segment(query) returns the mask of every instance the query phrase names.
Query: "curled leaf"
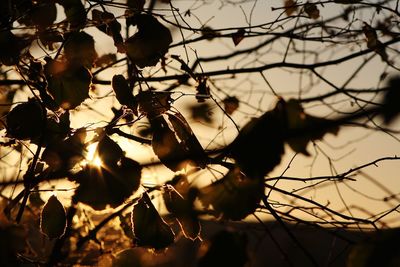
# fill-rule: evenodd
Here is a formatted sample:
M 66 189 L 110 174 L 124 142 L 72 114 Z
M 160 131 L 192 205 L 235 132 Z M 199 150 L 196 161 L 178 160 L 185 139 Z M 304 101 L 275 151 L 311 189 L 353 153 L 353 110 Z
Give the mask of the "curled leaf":
M 237 166 L 229 171 L 223 178 L 207 186 L 200 189 L 199 194 L 199 199 L 205 207 L 211 206 L 215 212 L 217 217 L 221 216 L 223 219 L 238 220 L 242 220 L 257 209 L 260 201 L 264 194 L 264 180 L 261 178 L 255 179 L 245 176 Z
M 164 116 L 160 116 L 150 120 L 153 130 L 152 148 L 155 153 L 163 164 L 165 165 L 173 171 L 177 171 L 183 169 L 187 164 L 191 164 L 201 168 L 205 167 L 208 161 L 208 158 L 201 145 L 184 118 L 180 113 L 169 113 Z
M 162 25 L 156 18 L 151 15 L 145 14 L 135 14 L 132 18 L 131 23 L 138 26 L 137 27 L 139 31 L 125 41 L 128 56 L 133 62 L 135 64 L 141 68 L 148 66 L 154 66 L 165 54 L 168 50 L 169 46 L 172 41 L 172 37 L 169 29 Z
M 118 22 L 113 14 L 108 12 L 104 12 L 94 9 L 92 12 L 92 19 L 98 24 L 97 28 L 101 31 L 112 37 L 114 41 L 114 44 L 117 48 L 118 52 L 125 52 L 125 49 L 123 47 L 123 40 L 122 36 L 120 32 L 121 30 L 121 26 L 119 22 Z
M 65 14 L 68 22 L 70 26 L 70 28 L 75 29 L 83 28 L 85 26 L 87 17 L 85 8 L 81 1 L 82 0 L 56 0 L 57 3 L 61 5 L 64 9 Z
M 145 192 L 142 196 L 134 206 L 131 215 L 133 231 L 136 241 L 137 245 L 140 246 L 152 248 L 157 250 L 164 249 L 170 245 L 174 242 L 174 234 L 169 226 L 161 217 L 155 208 L 148 195 Z
M 64 208 L 60 201 L 59 201 L 55 195 L 51 196 L 43 207 L 40 218 L 40 228 L 42 232 L 50 239 L 59 238 L 64 235 L 67 224 L 66 217 L 66 213 Z

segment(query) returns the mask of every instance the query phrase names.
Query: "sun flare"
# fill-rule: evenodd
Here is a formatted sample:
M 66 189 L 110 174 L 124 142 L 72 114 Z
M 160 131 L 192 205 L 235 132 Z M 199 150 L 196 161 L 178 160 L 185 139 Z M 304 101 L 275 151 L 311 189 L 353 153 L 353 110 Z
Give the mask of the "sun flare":
M 96 143 L 94 144 L 92 144 L 87 147 L 86 161 L 88 165 L 89 164 L 97 167 L 101 167 L 102 165 L 102 161 L 100 157 L 96 154 L 97 145 L 99 145 Z

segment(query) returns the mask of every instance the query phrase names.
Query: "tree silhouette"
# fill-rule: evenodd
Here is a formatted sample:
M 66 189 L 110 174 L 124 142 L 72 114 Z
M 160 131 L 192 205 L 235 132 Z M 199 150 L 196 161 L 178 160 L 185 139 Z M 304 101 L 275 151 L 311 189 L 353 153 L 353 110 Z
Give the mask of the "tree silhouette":
M 400 111 L 399 46 L 399 0 L 335 0 L 223 1 L 131 0 L 2 0 L 0 4 L 1 133 L 0 162 L 3 177 L 0 181 L 0 266 L 265 266 L 266 261 L 275 266 L 397 266 L 400 261 L 397 244 L 400 199 L 395 178 L 398 161 L 399 142 L 398 115 Z M 310 243 L 321 238 L 320 246 Z M 333 239 L 326 249 L 322 243 Z M 270 257 L 264 262 L 263 253 Z

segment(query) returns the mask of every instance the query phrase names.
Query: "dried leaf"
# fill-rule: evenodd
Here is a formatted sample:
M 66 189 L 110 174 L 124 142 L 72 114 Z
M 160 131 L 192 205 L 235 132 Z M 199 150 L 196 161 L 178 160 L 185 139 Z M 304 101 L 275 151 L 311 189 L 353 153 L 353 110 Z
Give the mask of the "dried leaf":
M 114 259 L 113 259 L 111 267 L 125 267 L 129 266 L 136 267 L 142 267 L 141 258 L 142 251 L 139 250 L 134 248 L 129 248 L 131 249 L 127 249 L 120 251 L 116 254 Z
M 202 77 L 198 79 L 198 84 L 196 87 L 196 98 L 199 103 L 203 102 L 207 99 L 210 98 L 210 89 L 208 85 L 207 84 L 207 79 L 206 77 Z
M 296 6 L 296 2 L 293 0 L 285 0 L 284 5 L 285 8 L 285 12 L 287 16 L 291 16 L 292 14 L 296 12 L 298 7 Z
M 220 33 L 217 31 L 208 26 L 206 26 L 201 29 L 201 35 L 206 38 L 206 40 L 210 41 L 214 39 L 216 37 L 220 36 Z
M 318 19 L 320 15 L 320 12 L 315 3 L 311 3 L 307 2 L 304 6 L 304 12 L 312 19 Z
M 64 235 L 67 224 L 66 217 L 66 213 L 64 208 L 60 201 L 59 201 L 55 195 L 51 196 L 43 207 L 40 218 L 40 228 L 43 234 L 45 234 L 49 239 L 59 238 Z
M 112 37 L 114 41 L 114 45 L 117 47 L 117 51 L 122 53 L 126 53 L 123 43 L 123 39 L 121 33 L 120 34 L 121 28 L 121 24 L 118 22 L 113 14 L 109 12 L 103 12 L 99 10 L 94 9 L 92 12 L 92 20 L 96 22 L 97 26 L 98 29 L 103 32 Z
M 31 6 L 29 8 L 22 18 L 17 21 L 28 26 L 35 26 L 42 30 L 52 25 L 56 19 L 57 15 L 57 11 L 55 3 L 52 1 L 41 1 L 37 3 L 30 3 Z
M 9 30 L 0 30 L 0 63 L 5 65 L 10 66 L 17 64 L 24 49 L 25 49 L 29 46 L 31 42 L 31 38 L 28 36 L 21 36 L 15 35 Z
M 362 27 L 363 32 L 367 39 L 367 46 L 369 49 L 373 49 L 378 55 L 380 55 L 382 60 L 386 62 L 390 62 L 388 60 L 388 55 L 387 55 L 385 46 L 378 40 L 377 34 L 374 28 L 371 27 L 371 26 L 364 22 L 363 29 Z
M 138 246 L 148 247 L 157 250 L 164 249 L 170 245 L 174 242 L 174 234 L 170 227 L 161 217 L 155 208 L 148 195 L 145 192 L 142 196 L 134 206 L 131 215 L 133 231 Z
M 236 46 L 244 39 L 246 31 L 244 29 L 240 29 L 238 30 L 234 33 L 232 35 L 232 40 L 235 46 Z
M 97 145 L 96 152 L 95 154 L 100 157 L 105 166 L 112 166 L 117 165 L 117 164 L 125 154 L 118 144 L 109 137 L 104 133 L 101 133 L 101 138 Z
M 385 124 L 389 124 L 393 122 L 397 117 L 400 112 L 400 104 L 399 106 L 400 98 L 400 77 L 395 77 L 391 79 L 390 80 L 388 86 L 389 86 L 389 90 L 385 93 L 383 101 L 382 111 L 384 119 Z
M 134 64 L 141 68 L 148 66 L 154 66 L 167 52 L 172 41 L 172 37 L 169 29 L 164 26 L 153 16 L 146 14 L 137 14 L 133 16 L 131 23 L 136 24 L 139 31 L 127 39 L 125 43 L 126 44 L 127 54 Z
M 261 199 L 264 195 L 264 178 L 258 178 L 256 179 L 245 176 L 237 166 L 229 171 L 223 178 L 207 186 L 200 189 L 199 193 L 199 198 L 205 208 L 211 205 L 217 216 L 220 216 L 225 219 L 236 220 L 241 220 L 254 212 L 257 208 Z
M 239 107 L 239 99 L 234 96 L 228 96 L 222 101 L 224 105 L 224 109 L 225 111 L 228 115 L 232 115 Z

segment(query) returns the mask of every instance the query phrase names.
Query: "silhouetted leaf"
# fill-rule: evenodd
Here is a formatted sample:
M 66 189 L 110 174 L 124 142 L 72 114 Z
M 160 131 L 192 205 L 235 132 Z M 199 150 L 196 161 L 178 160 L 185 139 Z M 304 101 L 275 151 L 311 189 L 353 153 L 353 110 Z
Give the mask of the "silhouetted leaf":
M 228 96 L 222 101 L 224 105 L 224 109 L 225 111 L 228 115 L 232 115 L 239 107 L 239 101 L 237 97 L 233 96 Z
M 66 218 L 66 214 L 65 210 L 63 206 L 56 196 L 52 195 L 43 207 L 40 218 L 40 228 L 43 234 L 45 234 L 49 239 L 59 238 L 64 235 L 67 224 Z
M 43 161 L 47 163 L 53 171 L 67 171 L 69 170 L 84 159 L 84 153 L 85 145 L 84 143 L 86 135 L 86 130 L 77 130 L 73 135 L 66 139 L 62 140 L 56 140 L 52 143 L 48 144 L 46 148 L 43 152 L 41 157 Z
M 102 161 L 106 166 L 111 165 L 116 165 L 121 159 L 124 155 L 124 154 L 120 146 L 109 137 L 105 134 L 104 133 L 100 134 L 102 135 L 100 140 L 97 146 L 96 153 L 101 159 Z
M 397 116 L 400 112 L 400 77 L 393 77 L 389 82 L 389 89 L 384 96 L 383 103 L 383 110 L 382 110 L 384 118 L 385 123 L 388 124 L 392 122 Z
M 149 197 L 147 193 L 143 193 L 142 196 L 134 206 L 131 214 L 133 231 L 136 241 L 137 245 L 140 246 L 152 248 L 157 250 L 166 248 L 174 242 L 174 234 L 169 226 L 161 217 L 155 208 Z
M 24 49 L 31 43 L 30 36 L 21 36 L 15 35 L 9 30 L 0 30 L 0 63 L 9 66 L 19 63 L 18 62 L 21 54 Z
M 99 11 L 99 10 L 94 9 L 92 12 L 92 20 L 96 22 L 97 26 L 98 29 L 103 32 L 112 37 L 114 41 L 114 45 L 117 47 L 117 51 L 122 53 L 126 52 L 124 47 L 123 44 L 123 40 L 122 36 L 120 32 L 121 30 L 121 26 L 112 13 Z
M 207 84 L 207 78 L 203 77 L 198 79 L 198 84 L 196 87 L 196 98 L 199 103 L 203 102 L 207 99 L 210 98 L 210 89 L 208 85 Z
M 85 26 L 86 22 L 86 11 L 81 1 L 82 0 L 54 0 L 63 7 L 65 12 L 66 18 L 70 25 L 70 28 L 75 29 L 83 28 Z
M 383 45 L 381 41 L 378 40 L 377 34 L 375 29 L 373 28 L 368 24 L 364 22 L 362 29 L 365 36 L 366 36 L 367 40 L 367 46 L 369 49 L 373 49 L 376 53 L 380 55 L 382 60 L 386 62 L 388 62 L 388 56 L 386 52 L 385 46 Z
M 318 19 L 320 15 L 320 13 L 319 9 L 318 9 L 316 4 L 314 3 L 307 2 L 304 6 L 304 11 L 310 18 L 314 19 Z
M 244 38 L 246 32 L 243 28 L 236 31 L 236 32 L 232 34 L 232 39 L 235 46 L 237 46 Z
M 48 91 L 53 97 L 56 103 L 65 110 L 73 109 L 80 105 L 85 99 L 89 97 L 89 89 L 91 84 L 92 76 L 90 72 L 85 67 L 68 65 L 65 62 L 49 60 L 45 66 L 45 72 L 48 84 Z
M 220 216 L 225 219 L 235 220 L 239 220 L 243 219 L 254 212 L 258 206 L 260 201 L 264 194 L 264 180 L 261 178 L 256 179 L 247 177 L 242 173 L 238 167 L 229 170 L 225 176 L 212 184 L 202 188 L 200 190 L 199 198 L 203 205 L 203 206 L 207 207 L 211 205 L 217 216 Z
M 154 66 L 165 54 L 168 50 L 169 46 L 172 41 L 172 37 L 170 31 L 164 26 L 153 16 L 146 14 L 137 14 L 132 17 L 131 24 L 137 25 L 138 31 L 132 36 L 127 39 L 126 42 L 127 55 L 132 61 L 135 64 L 141 68 L 148 66 Z
M 141 168 L 140 164 L 133 160 L 125 157 L 122 157 L 118 164 L 114 165 L 110 164 L 106 166 L 94 166 L 89 163 L 79 172 L 70 176 L 71 180 L 76 181 L 79 185 L 73 197 L 75 201 L 81 202 L 90 206 L 96 210 L 102 210 L 109 206 L 114 208 L 120 205 L 139 188 L 141 175 Z
M 206 40 L 210 41 L 214 39 L 216 37 L 220 36 L 220 33 L 216 30 L 215 30 L 208 26 L 206 26 L 202 28 L 201 31 L 202 36 L 206 38 Z
M 181 228 L 182 232 L 186 238 L 193 240 L 199 237 L 201 229 L 201 226 L 197 218 L 193 203 L 195 199 L 197 194 L 197 190 L 191 187 L 187 178 L 185 175 L 178 175 L 163 189 L 163 196 L 164 202 L 168 211 L 175 216 L 178 221 Z
M 330 120 L 309 115 L 304 112 L 303 108 L 297 100 L 291 99 L 286 102 L 286 107 L 288 119 L 288 131 L 293 133 L 294 137 L 288 137 L 287 142 L 292 149 L 297 153 L 301 153 L 308 156 L 310 155 L 307 149 L 308 143 L 311 141 L 322 139 L 326 133 L 331 133 L 335 135 L 339 132 L 339 126 L 333 126 Z
M 44 29 L 52 25 L 55 20 L 57 16 L 57 10 L 54 1 L 50 0 L 43 0 L 32 4 L 28 10 L 25 14 L 23 14 L 22 18 L 17 21 L 28 26 L 33 26 L 33 25 L 37 26 L 40 30 Z
M 19 104 L 12 109 L 7 115 L 6 121 L 7 127 L 7 135 L 14 138 L 24 140 L 31 140 L 35 139 L 39 137 L 43 131 L 44 122 L 45 110 L 43 110 L 38 102 L 34 99 L 31 99 L 27 102 Z
M 127 0 L 127 4 L 129 8 L 134 10 L 135 11 L 143 11 L 144 6 L 145 2 L 145 0 Z
M 290 16 L 297 11 L 297 6 L 294 4 L 296 4 L 294 0 L 285 0 L 284 4 L 285 10 L 286 15 L 289 16 Z
M 163 116 L 161 116 L 151 120 L 152 130 L 153 130 L 152 147 L 154 152 L 163 164 L 173 171 L 178 171 L 185 167 L 188 163 L 188 152 L 182 144 L 179 141 L 175 133 L 171 128 L 168 123 Z
M 287 121 L 285 103 L 281 98 L 273 110 L 268 111 L 259 118 L 254 118 L 244 126 L 229 148 L 230 155 L 236 160 L 236 162 L 245 174 L 249 177 L 261 177 L 273 170 L 281 161 L 281 157 L 284 152 L 284 139 L 287 129 Z
M 66 37 L 66 41 L 64 45 L 64 52 L 67 59 L 70 64 L 72 64 L 86 67 L 87 68 L 91 68 L 94 62 L 97 57 L 97 53 L 95 49 L 95 43 L 93 37 L 85 32 L 81 31 L 82 32 L 74 32 L 70 34 Z
M 46 123 L 46 128 L 43 134 L 42 146 L 46 146 L 55 142 L 60 141 L 67 137 L 67 136 L 70 132 L 70 125 L 69 112 L 65 112 L 58 117 L 48 117 Z M 38 142 L 33 142 L 36 143 Z
M 195 104 L 189 107 L 191 111 L 191 115 L 194 120 L 199 120 L 206 123 L 211 124 L 213 121 L 211 109 L 211 107 L 207 102 L 199 105 L 197 105 Z
M 51 50 L 55 50 L 54 43 L 60 43 L 64 41 L 64 38 L 62 34 L 58 31 L 54 29 L 46 29 L 46 30 L 39 32 L 39 39 L 42 44 L 48 49 Z
M 171 107 L 171 93 L 167 92 L 159 92 L 151 90 L 146 90 L 148 91 L 143 91 L 136 95 L 136 98 L 138 102 L 138 108 L 139 112 L 151 119 L 160 115 L 168 111 Z
M 117 100 L 118 100 L 121 105 L 125 105 L 131 109 L 135 112 L 136 112 L 137 106 L 136 100 L 134 96 L 133 95 L 132 91 L 129 87 L 127 82 L 123 76 L 121 75 L 114 75 L 112 81 L 112 87 L 116 95 Z
M 218 267 L 222 266 L 237 267 L 241 267 L 245 266 L 246 262 L 248 261 L 248 257 L 246 249 L 247 247 L 247 240 L 246 235 L 235 232 L 230 232 L 223 230 L 214 235 L 209 242 L 210 243 L 207 251 L 205 255 L 199 260 L 198 267 Z

